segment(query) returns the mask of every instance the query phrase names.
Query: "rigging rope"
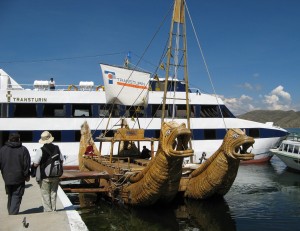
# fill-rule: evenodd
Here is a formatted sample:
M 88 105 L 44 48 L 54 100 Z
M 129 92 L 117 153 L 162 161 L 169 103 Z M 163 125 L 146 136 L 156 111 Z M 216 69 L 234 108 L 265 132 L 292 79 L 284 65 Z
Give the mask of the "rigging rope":
M 215 89 L 213 84 L 211 75 L 209 71 L 207 63 L 205 59 L 203 50 L 196 32 L 192 19 L 188 9 L 188 7 L 185 0 L 185 5 L 189 18 L 190 19 L 194 34 L 195 34 L 196 40 L 202 57 L 205 67 L 207 73 L 212 87 L 213 89 L 214 94 L 218 105 L 219 110 L 221 114 L 225 129 L 227 130 L 226 122 L 225 121 L 220 105 Z
M 141 56 L 131 73 L 128 79 L 126 80 L 128 81 L 132 75 L 132 74 L 136 69 L 137 71 L 137 67 L 143 58 L 150 47 L 154 39 L 157 35 L 161 28 L 167 18 L 167 17 L 170 13 L 173 6 L 173 4 L 172 4 L 169 10 L 166 14 L 156 31 L 155 33 L 148 44 Z M 98 125 L 97 125 L 96 129 L 92 134 L 92 136 L 94 135 L 96 131 L 97 130 L 104 119 L 104 116 Z M 125 116 L 128 110 L 129 111 L 132 107 L 134 105 L 131 105 L 125 112 L 123 116 Z M 112 103 L 111 108 L 113 110 L 116 100 Z M 124 87 L 124 85 L 119 92 L 117 96 L 118 97 Z M 117 125 L 117 123 L 122 119 L 119 119 L 113 126 L 113 127 Z M 104 136 L 105 134 L 109 131 L 105 131 Z M 111 113 L 109 118 L 110 119 L 111 117 Z M 142 94 L 143 90 L 140 94 Z M 136 102 L 137 98 L 136 100 L 133 102 Z M 149 79 L 148 84 L 150 81 Z

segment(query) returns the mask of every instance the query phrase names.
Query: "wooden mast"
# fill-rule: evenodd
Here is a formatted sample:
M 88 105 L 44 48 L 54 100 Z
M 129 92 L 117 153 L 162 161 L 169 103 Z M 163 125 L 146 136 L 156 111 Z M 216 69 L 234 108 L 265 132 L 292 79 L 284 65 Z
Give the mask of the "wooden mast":
M 173 11 L 173 15 L 172 19 L 171 24 L 169 35 L 169 42 L 167 52 L 167 56 L 166 71 L 164 88 L 163 101 L 162 110 L 161 123 L 161 127 L 162 127 L 165 117 L 166 100 L 168 87 L 168 83 L 170 64 L 171 56 L 172 44 L 173 34 L 173 30 L 175 19 L 177 2 L 179 1 L 175 0 L 174 8 Z
M 190 123 L 190 115 L 189 92 L 189 83 L 188 79 L 187 60 L 187 47 L 186 32 L 185 9 L 185 0 L 174 0 L 174 7 L 169 36 L 169 40 L 167 52 L 167 56 L 166 71 L 164 88 L 163 99 L 162 111 L 161 124 L 163 124 L 165 117 L 166 103 L 168 87 L 168 82 L 170 70 L 170 65 L 172 54 L 173 41 L 174 27 L 175 22 L 179 26 L 182 31 L 182 35 L 175 34 L 178 36 L 182 36 L 183 48 L 182 52 L 183 52 L 184 81 L 185 85 L 185 98 L 187 126 L 189 130 L 191 126 Z M 189 142 L 190 148 L 192 148 L 192 144 L 191 141 Z M 174 63 L 176 67 L 180 65 L 179 63 Z M 189 161 L 193 162 L 192 156 Z M 177 46 L 175 49 L 179 49 Z

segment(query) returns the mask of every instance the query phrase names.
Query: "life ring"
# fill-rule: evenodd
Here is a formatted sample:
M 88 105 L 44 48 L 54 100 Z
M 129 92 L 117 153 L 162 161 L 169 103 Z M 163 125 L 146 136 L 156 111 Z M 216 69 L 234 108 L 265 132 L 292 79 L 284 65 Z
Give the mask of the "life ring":
M 78 89 L 79 88 L 74 85 L 69 85 L 68 90 L 69 91 L 73 89 L 75 90 L 73 91 L 77 91 Z
M 96 91 L 99 91 L 101 88 L 104 92 L 105 91 L 105 87 L 102 85 L 100 85 L 96 87 Z

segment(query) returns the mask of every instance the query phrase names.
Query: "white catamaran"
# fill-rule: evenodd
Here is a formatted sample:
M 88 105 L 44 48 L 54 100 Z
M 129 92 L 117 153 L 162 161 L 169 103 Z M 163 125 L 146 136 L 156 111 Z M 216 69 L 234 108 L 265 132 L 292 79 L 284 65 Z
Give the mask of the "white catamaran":
M 104 85 L 96 85 L 92 82 L 82 81 L 77 85 L 56 86 L 56 90 L 50 90 L 48 81 L 35 80 L 33 84 L 20 84 L 0 68 L 0 147 L 6 142 L 10 132 L 16 131 L 20 133 L 23 144 L 28 148 L 32 157 L 40 146 L 38 141 L 42 132 L 46 130 L 50 131 L 55 138 L 54 142 L 59 145 L 61 150 L 65 157 L 65 166 L 69 168 L 78 168 L 78 154 L 80 135 L 80 127 L 87 120 L 94 137 L 98 137 L 105 132 L 107 136 L 113 136 L 115 130 L 119 128 L 121 118 L 127 117 L 132 118 L 127 121 L 129 128 L 140 128 L 145 130 L 145 137 L 159 138 L 162 116 L 167 121 L 175 118 L 179 122 L 185 122 L 188 116 L 192 135 L 192 145 L 195 155 L 187 161 L 198 163 L 204 153 L 209 157 L 221 144 L 227 128 L 240 128 L 245 130 L 246 134 L 255 138 L 255 143 L 251 152 L 255 154 L 255 158 L 252 162 L 261 162 L 270 160 L 272 156 L 268 149 L 276 146 L 287 135 L 287 131 L 270 123 L 260 123 L 236 118 L 225 105 L 222 100 L 214 95 L 205 94 L 196 89 L 189 89 L 188 104 L 185 100 L 187 82 L 179 79 L 177 69 L 182 66 L 186 66 L 186 60 L 183 64 L 179 62 L 180 52 L 186 52 L 186 47 L 180 50 L 177 46 L 172 52 L 174 57 L 166 52 L 165 56 L 169 59 L 166 63 L 170 63 L 173 58 L 174 73 L 166 73 L 165 76 L 171 76 L 167 82 L 156 73 L 145 72 L 137 68 L 121 67 L 111 65 L 101 64 L 103 80 Z M 109 154 L 109 145 L 101 149 Z M 185 37 L 180 35 L 180 30 L 173 38 Z M 166 98 L 165 105 L 162 104 L 162 98 Z M 164 89 L 168 90 L 164 97 Z

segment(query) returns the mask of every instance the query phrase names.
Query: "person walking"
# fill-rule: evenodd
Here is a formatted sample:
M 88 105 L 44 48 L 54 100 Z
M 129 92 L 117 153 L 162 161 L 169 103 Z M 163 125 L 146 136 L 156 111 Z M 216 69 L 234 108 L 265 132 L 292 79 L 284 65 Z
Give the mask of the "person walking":
M 59 176 L 53 177 L 47 176 L 46 162 L 48 164 L 49 159 L 57 156 L 59 161 L 63 164 L 63 157 L 58 146 L 52 143 L 54 138 L 50 132 L 44 131 L 41 136 L 39 143 L 44 145 L 36 151 L 36 155 L 34 161 L 34 166 L 37 167 L 39 166 L 39 175 L 37 172 L 37 176 L 40 175 L 40 179 L 37 179 L 40 185 L 42 199 L 42 203 L 44 208 L 44 212 L 56 211 L 56 203 L 57 193 L 59 182 Z
M 9 135 L 9 139 L 6 143 L 0 150 L 0 167 L 3 179 L 5 183 L 5 189 L 8 196 L 7 209 L 9 215 L 18 215 L 22 199 L 25 189 L 25 181 L 30 181 L 30 170 L 31 160 L 29 152 L 27 148 L 23 146 L 20 139 L 20 135 L 17 133 L 13 133 Z

